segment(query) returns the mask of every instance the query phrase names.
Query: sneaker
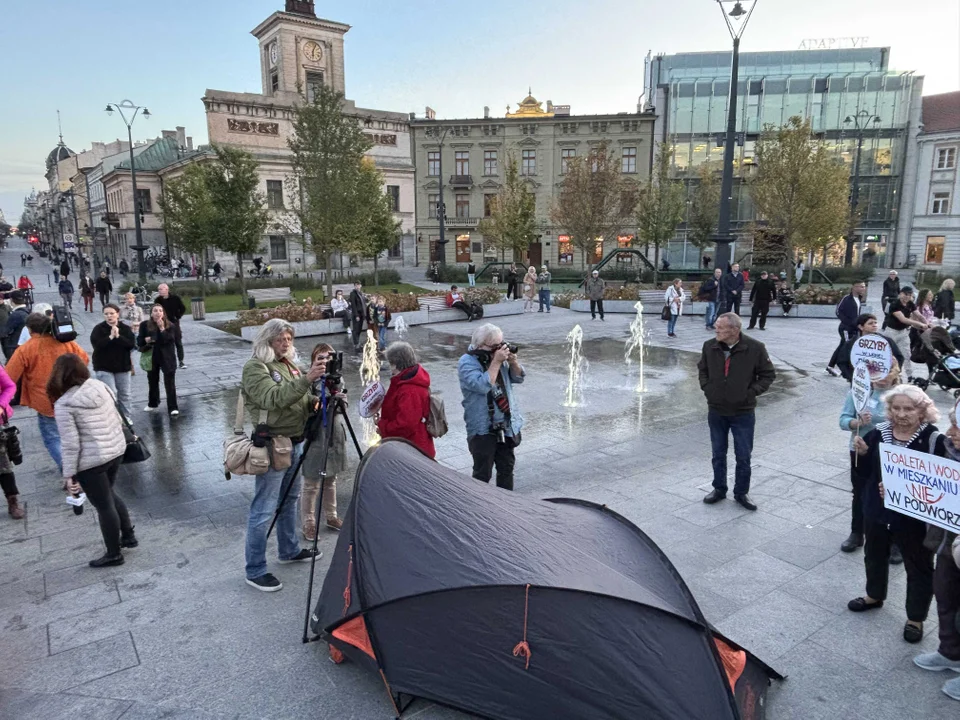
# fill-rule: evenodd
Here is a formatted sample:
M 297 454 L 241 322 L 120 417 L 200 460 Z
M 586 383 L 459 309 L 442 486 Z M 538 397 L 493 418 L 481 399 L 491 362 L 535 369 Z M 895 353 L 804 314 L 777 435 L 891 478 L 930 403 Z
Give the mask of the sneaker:
M 275 592 L 282 589 L 282 584 L 274 575 L 267 573 L 255 579 L 246 578 L 246 583 L 252 587 L 265 592 Z
M 897 545 L 892 545 L 889 560 L 889 565 L 899 565 L 903 563 L 903 559 L 901 551 Z
M 960 678 L 955 678 L 948 681 L 942 686 L 942 691 L 949 697 L 955 700 L 960 700 Z
M 951 670 L 960 673 L 960 660 L 950 660 L 938 652 L 932 652 L 919 655 L 915 657 L 913 661 L 915 665 L 925 670 L 937 672 L 945 670 Z
M 170 416 L 172 417 L 176 417 L 180 415 L 180 411 L 178 410 L 173 410 L 170 412 Z
M 320 550 L 313 551 L 312 549 L 302 548 L 296 556 L 288 559 L 279 559 L 280 564 L 288 564 L 302 562 L 310 562 L 315 556 L 317 560 L 322 559 L 323 554 Z
M 138 547 L 139 543 L 133 531 L 135 528 L 131 528 L 130 534 L 125 536 L 121 534 L 120 545 L 121 548 L 134 548 Z
M 188 367 L 183 363 L 181 362 L 179 365 L 179 369 L 185 369 Z
M 827 374 L 828 374 L 834 377 L 840 377 L 841 375 L 840 371 L 834 367 L 828 366 L 825 370 Z
M 95 568 L 112 566 L 116 566 L 124 564 L 124 559 L 123 555 L 118 553 L 117 555 L 113 556 L 106 554 L 94 560 L 89 561 L 89 566 Z
M 337 517 L 326 519 L 326 527 L 332 530 L 339 531 L 342 527 L 343 523 L 341 519 Z
M 157 407 L 153 407 L 148 405 L 144 408 L 144 412 L 151 412 L 155 411 L 159 408 Z
M 858 548 L 863 546 L 864 542 L 864 537 L 862 533 L 857 533 L 851 532 L 847 539 L 842 543 L 840 548 L 842 552 L 849 553 L 854 551 Z

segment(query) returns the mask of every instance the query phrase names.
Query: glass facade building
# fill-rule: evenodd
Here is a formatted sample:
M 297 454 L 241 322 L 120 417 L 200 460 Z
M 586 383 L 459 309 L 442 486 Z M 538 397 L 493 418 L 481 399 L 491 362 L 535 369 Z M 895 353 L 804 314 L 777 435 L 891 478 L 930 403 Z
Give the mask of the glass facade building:
M 859 222 L 857 233 L 860 253 L 867 243 L 872 250 L 882 253 L 897 224 L 897 211 L 912 112 L 919 101 L 922 79 L 911 72 L 892 72 L 888 67 L 889 48 L 861 48 L 756 52 L 741 52 L 737 100 L 737 146 L 735 151 L 732 219 L 734 231 L 742 230 L 755 216 L 746 182 L 753 168 L 755 144 L 765 126 L 782 126 L 792 115 L 810 119 L 813 129 L 853 171 L 857 144 L 857 126 L 843 121 L 863 111 L 881 120 L 865 123 L 860 168 Z M 732 51 L 660 55 L 650 59 L 645 82 L 645 95 L 655 107 L 658 116 L 657 139 L 673 147 L 675 172 L 680 178 L 696 178 L 703 163 L 714 163 L 719 173 L 722 165 L 731 69 Z M 687 248 L 682 236 L 670 247 L 671 261 L 691 266 L 697 255 L 695 248 Z

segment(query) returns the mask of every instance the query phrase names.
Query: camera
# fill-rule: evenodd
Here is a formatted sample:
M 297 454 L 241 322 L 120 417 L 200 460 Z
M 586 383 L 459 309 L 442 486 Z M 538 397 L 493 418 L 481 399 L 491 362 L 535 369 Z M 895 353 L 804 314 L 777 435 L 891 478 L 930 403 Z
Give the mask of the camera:
M 319 380 L 315 381 L 313 385 L 313 393 L 319 397 L 324 388 L 331 394 L 343 392 L 343 379 L 342 375 L 343 361 L 343 352 L 332 352 L 326 362 L 326 368 L 324 376 Z
M 505 343 L 507 342 L 502 342 L 499 347 L 506 347 L 511 354 L 517 354 L 519 350 L 519 346 L 515 344 Z
M 343 358 L 343 352 L 334 352 L 327 361 L 326 370 L 326 375 L 328 379 L 335 378 L 339 380 L 342 376 Z

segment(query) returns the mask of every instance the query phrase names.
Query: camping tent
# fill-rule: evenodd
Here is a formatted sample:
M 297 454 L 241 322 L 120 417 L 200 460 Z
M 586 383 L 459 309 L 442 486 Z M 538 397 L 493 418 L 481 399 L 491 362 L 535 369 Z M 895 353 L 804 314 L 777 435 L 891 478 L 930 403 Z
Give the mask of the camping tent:
M 402 696 L 425 698 L 489 718 L 748 719 L 762 718 L 768 679 L 781 676 L 711 629 L 679 574 L 655 543 L 631 523 L 605 507 L 578 500 L 537 500 L 481 483 L 429 460 L 405 441 L 387 441 L 366 455 L 357 474 L 355 491 L 310 625 L 328 641 L 335 661 L 345 656 L 380 674 L 399 716 Z

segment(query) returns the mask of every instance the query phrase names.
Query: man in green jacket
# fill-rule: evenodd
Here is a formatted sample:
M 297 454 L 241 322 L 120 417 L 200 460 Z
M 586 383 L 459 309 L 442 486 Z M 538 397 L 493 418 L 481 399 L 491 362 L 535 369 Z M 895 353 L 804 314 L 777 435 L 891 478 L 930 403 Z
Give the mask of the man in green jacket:
M 705 341 L 698 365 L 700 385 L 708 401 L 708 422 L 712 446 L 713 490 L 703 499 L 706 504 L 713 504 L 725 498 L 727 493 L 726 466 L 729 433 L 733 435 L 736 463 L 734 497 L 738 504 L 753 512 L 758 508 L 748 497 L 751 473 L 750 462 L 754 435 L 756 398 L 769 388 L 776 376 L 775 370 L 762 343 L 741 334 L 742 325 L 740 317 L 734 313 L 726 313 L 719 316 L 715 323 L 716 339 Z
M 244 365 L 241 382 L 241 393 L 255 425 L 266 424 L 272 435 L 291 438 L 293 447 L 290 467 L 282 470 L 271 469 L 255 478 L 255 491 L 248 518 L 245 553 L 246 565 L 246 583 L 261 591 L 274 592 L 282 589 L 282 583 L 267 570 L 266 557 L 267 531 L 280 498 L 290 488 L 277 522 L 277 538 L 280 563 L 309 562 L 313 556 L 311 550 L 301 549 L 297 533 L 299 477 L 294 475 L 302 449 L 305 425 L 316 405 L 316 398 L 311 391 L 314 382 L 322 377 L 326 370 L 326 361 L 320 358 L 304 372 L 295 364 L 294 330 L 287 321 L 272 318 L 262 327 L 253 343 L 253 357 Z

